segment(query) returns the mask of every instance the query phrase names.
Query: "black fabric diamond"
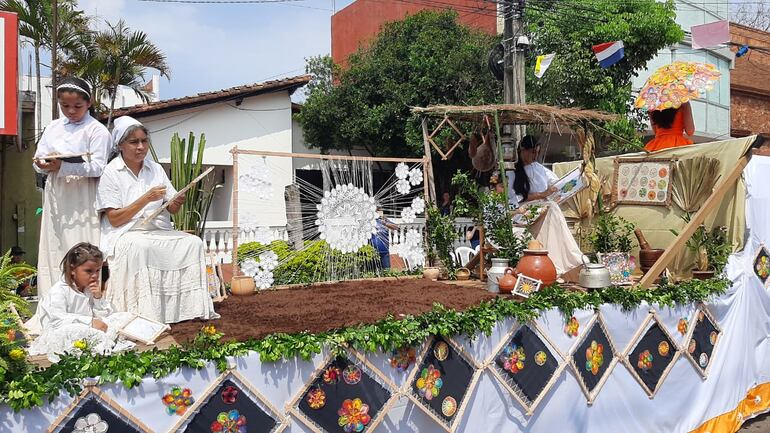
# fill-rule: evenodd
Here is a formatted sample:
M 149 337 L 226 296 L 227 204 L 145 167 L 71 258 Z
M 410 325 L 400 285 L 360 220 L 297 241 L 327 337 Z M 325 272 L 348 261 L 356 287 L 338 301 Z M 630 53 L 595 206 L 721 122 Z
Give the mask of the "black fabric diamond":
M 555 372 L 558 367 L 558 361 L 540 337 L 527 326 L 522 326 L 495 357 L 495 365 L 504 377 L 514 383 L 516 388 L 522 393 L 530 403 L 538 397 Z M 525 353 L 524 368 L 514 374 L 511 369 L 505 369 L 506 353 L 517 348 L 523 348 Z M 538 365 L 537 355 L 541 352 L 545 354 L 543 365 Z
M 277 423 L 275 419 L 258 406 L 237 383 L 228 379 L 222 382 L 215 392 L 210 396 L 208 400 L 200 409 L 187 426 L 184 432 L 195 433 L 207 433 L 212 431 L 211 427 L 220 413 L 235 410 L 246 418 L 247 432 L 264 433 L 268 433 L 273 430 Z M 235 400 L 232 404 L 225 403 L 222 397 L 222 390 L 229 386 L 234 387 L 237 392 L 237 396 Z
M 672 361 L 676 351 L 676 346 L 660 327 L 658 323 L 654 322 L 629 355 L 628 360 L 633 369 L 650 391 L 655 391 L 663 373 Z M 643 360 L 639 357 L 644 353 Z
M 605 333 L 597 320 L 593 325 L 589 332 L 585 335 L 584 339 L 576 351 L 573 357 L 578 373 L 583 380 L 589 392 L 592 392 L 607 370 L 615 354 Z M 593 373 L 592 368 L 587 365 L 587 349 L 592 348 L 592 342 L 596 342 L 596 347 L 602 349 L 602 362 L 596 364 L 599 364 L 595 374 Z
M 139 433 L 139 430 L 131 426 L 128 421 L 124 419 L 97 400 L 95 397 L 91 397 L 79 408 L 77 409 L 72 417 L 59 432 L 64 433 L 72 433 L 75 429 L 75 425 L 78 419 L 93 413 L 97 414 L 101 420 L 107 424 L 109 433 Z

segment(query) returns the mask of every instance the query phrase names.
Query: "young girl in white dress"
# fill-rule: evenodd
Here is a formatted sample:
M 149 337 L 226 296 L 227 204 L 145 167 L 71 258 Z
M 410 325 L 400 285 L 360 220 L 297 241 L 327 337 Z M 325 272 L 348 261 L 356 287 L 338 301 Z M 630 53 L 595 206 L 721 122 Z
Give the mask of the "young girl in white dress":
M 57 362 L 60 354 L 83 349 L 84 342 L 89 350 L 97 353 L 110 354 L 113 350 L 131 348 L 134 344 L 117 337 L 117 331 L 132 319 L 133 315 L 129 313 L 116 313 L 102 292 L 101 272 L 103 261 L 103 254 L 97 247 L 88 243 L 79 243 L 68 251 L 61 262 L 62 278 L 52 286 L 37 308 L 41 321 L 42 333 L 31 345 L 29 352 L 32 355 L 46 354 L 52 362 Z
M 150 141 L 147 129 L 132 117 L 125 116 L 115 119 L 112 135 L 120 153 L 109 162 L 99 183 L 96 207 L 102 212 L 102 227 L 101 246 L 109 262 L 111 277 L 107 297 L 119 311 L 128 311 L 158 322 L 173 323 L 196 318 L 208 319 L 217 318 L 208 289 L 203 240 L 193 235 L 174 230 L 169 215 L 178 212 L 184 201 L 184 196 L 174 198 L 176 192 L 162 166 L 147 157 Z M 142 224 L 144 219 L 170 200 L 169 206 L 151 221 Z
M 112 144 L 111 136 L 106 128 L 89 114 L 91 103 L 90 87 L 84 80 L 72 77 L 63 80 L 56 90 L 62 117 L 52 122 L 44 131 L 38 145 L 33 166 L 37 172 L 47 175 L 45 189 L 38 256 L 38 292 L 42 297 L 59 278 L 58 263 L 71 246 L 79 242 L 89 242 L 98 246 L 100 237 L 99 218 L 95 205 L 98 179 L 107 163 Z M 82 162 L 66 162 L 59 159 L 44 160 L 46 156 L 75 154 L 90 153 Z

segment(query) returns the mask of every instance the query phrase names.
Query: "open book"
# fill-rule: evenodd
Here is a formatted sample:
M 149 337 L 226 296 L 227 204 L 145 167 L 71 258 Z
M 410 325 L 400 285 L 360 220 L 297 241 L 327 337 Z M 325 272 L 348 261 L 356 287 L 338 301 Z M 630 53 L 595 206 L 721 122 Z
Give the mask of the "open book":
M 70 154 L 50 155 L 33 159 L 40 160 L 48 162 L 58 159 L 64 162 L 73 163 L 82 163 L 86 161 L 86 160 L 90 161 L 91 153 L 80 153 L 76 154 Z
M 165 331 L 170 329 L 169 325 L 145 318 L 141 316 L 135 315 L 136 316 L 117 332 L 132 340 L 140 342 L 151 346 L 159 336 Z
M 210 167 L 189 183 L 183 188 L 177 192 L 174 196 L 163 204 L 163 205 L 156 209 L 149 215 L 142 220 L 139 224 L 140 226 L 145 224 L 153 220 L 165 210 L 166 210 L 171 203 L 178 198 L 185 194 L 191 187 L 204 178 L 212 171 L 213 171 L 214 167 Z
M 545 201 L 553 201 L 558 204 L 560 204 L 572 197 L 584 188 L 586 185 L 583 175 L 582 167 L 578 166 L 561 178 L 555 183 L 552 185 L 556 188 L 555 192 L 545 199 Z

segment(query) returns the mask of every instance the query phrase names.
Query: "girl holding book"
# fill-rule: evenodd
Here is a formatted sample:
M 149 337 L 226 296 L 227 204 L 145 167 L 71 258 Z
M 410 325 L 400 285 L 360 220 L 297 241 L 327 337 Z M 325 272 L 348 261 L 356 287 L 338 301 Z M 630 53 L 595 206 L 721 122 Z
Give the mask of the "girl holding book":
M 98 245 L 100 235 L 98 214 L 95 207 L 95 202 L 98 179 L 107 163 L 108 155 L 112 147 L 112 141 L 108 130 L 88 113 L 91 103 L 91 89 L 86 82 L 78 78 L 72 77 L 62 80 L 56 90 L 62 117 L 53 121 L 44 131 L 38 143 L 33 166 L 36 171 L 47 176 L 45 187 L 38 258 L 38 294 L 44 296 L 50 287 L 60 279 L 58 263 L 72 245 L 83 241 Z M 52 158 L 60 155 L 84 155 L 84 157 L 72 157 L 64 159 Z
M 97 197 L 97 207 L 101 215 L 101 248 L 109 261 L 111 278 L 107 298 L 120 311 L 128 311 L 158 322 L 171 323 L 197 318 L 209 319 L 217 317 L 208 290 L 203 241 L 190 234 L 173 230 L 170 215 L 178 212 L 185 200 L 184 195 L 177 195 L 162 166 L 147 157 L 150 144 L 149 131 L 135 119 L 125 116 L 115 119 L 112 135 L 120 153 L 109 162 L 99 183 Z M 150 221 L 144 221 L 165 204 L 166 208 Z

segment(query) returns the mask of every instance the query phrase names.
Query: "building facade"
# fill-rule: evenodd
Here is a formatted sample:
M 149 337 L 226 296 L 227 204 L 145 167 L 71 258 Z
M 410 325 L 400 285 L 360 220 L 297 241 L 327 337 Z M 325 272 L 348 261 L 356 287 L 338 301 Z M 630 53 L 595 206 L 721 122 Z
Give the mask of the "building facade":
M 751 49 L 744 55 L 735 59 L 735 65 L 731 75 L 731 106 L 732 116 L 731 127 L 732 135 L 738 137 L 756 134 L 770 134 L 770 33 L 737 24 L 731 22 L 731 41 L 738 46 L 746 45 L 764 49 Z

